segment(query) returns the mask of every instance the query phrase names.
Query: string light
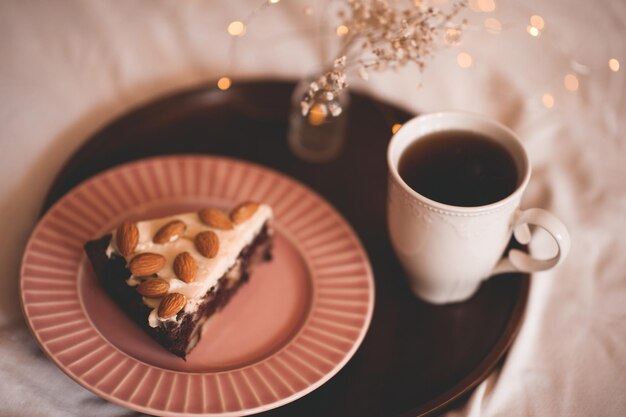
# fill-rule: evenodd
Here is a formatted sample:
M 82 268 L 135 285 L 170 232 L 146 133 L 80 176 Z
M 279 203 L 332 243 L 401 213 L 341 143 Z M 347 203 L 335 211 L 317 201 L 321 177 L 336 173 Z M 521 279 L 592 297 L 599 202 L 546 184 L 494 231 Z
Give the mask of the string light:
M 397 123 L 393 125 L 391 129 L 392 133 L 394 134 L 400 129 L 402 125 L 398 123 Z
M 229 24 L 227 29 L 228 33 L 232 36 L 243 36 L 245 33 L 245 25 L 243 22 L 239 21 L 234 21 Z
M 217 81 L 217 85 L 220 90 L 227 90 L 231 87 L 232 83 L 231 79 L 227 77 L 222 77 Z
M 492 34 L 497 34 L 501 32 L 502 28 L 502 26 L 499 20 L 494 18 L 489 18 L 484 21 L 484 25 L 488 32 Z
M 344 25 L 341 25 L 336 28 L 336 34 L 339 36 L 344 36 L 348 34 L 349 30 L 349 28 L 348 27 Z
M 540 32 L 538 28 L 534 26 L 530 25 L 528 26 L 527 27 L 527 31 L 530 35 L 534 37 L 538 37 L 540 34 Z
M 496 5 L 494 0 L 478 0 L 478 9 L 483 12 L 492 12 L 496 9 Z
M 468 0 L 469 8 L 475 12 L 489 13 L 496 11 L 496 0 Z M 545 26 L 545 19 L 539 15 L 531 15 L 529 25 L 525 28 L 531 37 L 539 37 Z M 460 43 L 461 29 L 450 27 L 444 31 L 444 42 L 451 46 L 456 46 Z M 326 119 L 328 109 L 312 108 L 309 114 L 308 120 L 311 125 L 321 125 Z M 567 73 L 562 80 L 567 91 L 576 92 L 580 89 L 580 81 L 574 73 Z M 503 25 L 498 19 L 490 17 L 484 20 L 484 27 L 488 33 L 497 34 L 502 33 Z M 232 21 L 228 26 L 228 32 L 231 36 L 238 37 L 243 36 L 246 31 L 246 24 L 241 21 Z M 460 52 L 457 56 L 457 63 L 462 68 L 470 68 L 473 64 L 473 57 L 468 52 Z M 552 108 L 555 104 L 554 96 L 548 92 L 542 95 L 542 104 L 547 108 Z M 231 78 L 223 77 L 217 81 L 217 85 L 220 90 L 228 90 L 232 84 Z M 616 72 L 620 71 L 620 61 L 616 58 L 610 58 L 607 65 L 611 71 Z M 346 36 L 349 32 L 349 28 L 344 25 L 336 26 L 336 36 Z M 312 6 L 306 6 L 302 9 L 304 14 L 310 16 L 314 14 Z M 265 6 L 279 3 L 281 0 L 264 0 Z M 402 125 L 397 123 L 391 127 L 392 133 L 396 133 Z M 430 0 L 436 4 L 444 3 L 448 0 Z M 422 4 L 421 0 L 413 0 L 416 5 Z
M 327 116 L 327 112 L 326 108 L 316 103 L 310 110 L 308 116 L 308 122 L 314 126 L 318 126 L 325 122 Z
M 616 58 L 612 58 L 608 60 L 608 65 L 611 71 L 615 72 L 619 71 L 620 67 L 620 63 Z
M 545 93 L 542 98 L 542 102 L 545 107 L 548 108 L 552 108 L 554 105 L 554 98 L 551 94 L 547 93 Z
M 539 30 L 543 30 L 545 25 L 544 19 L 541 16 L 537 15 L 533 15 L 532 17 L 531 15 L 530 21 L 531 25 L 535 27 Z
M 541 32 L 540 31 L 545 27 L 545 23 L 543 18 L 541 16 L 537 15 L 533 15 L 530 19 L 530 25 L 527 26 L 527 31 L 531 36 L 536 37 L 540 36 Z
M 577 91 L 579 87 L 579 81 L 577 77 L 573 74 L 567 74 L 564 78 L 564 84 L 566 89 L 573 92 Z
M 462 68 L 468 68 L 472 66 L 473 61 L 471 55 L 465 52 L 462 52 L 457 55 L 457 61 L 458 65 Z

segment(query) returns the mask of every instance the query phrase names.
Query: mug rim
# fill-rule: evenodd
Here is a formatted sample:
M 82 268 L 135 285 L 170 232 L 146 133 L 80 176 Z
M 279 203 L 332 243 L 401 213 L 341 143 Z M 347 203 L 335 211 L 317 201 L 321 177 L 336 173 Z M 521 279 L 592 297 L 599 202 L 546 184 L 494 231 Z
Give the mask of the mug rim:
M 404 123 L 392 137 L 387 148 L 387 163 L 389 171 L 396 183 L 408 194 L 428 207 L 438 211 L 465 214 L 478 214 L 495 210 L 505 206 L 521 197 L 529 181 L 531 173 L 531 166 L 528 154 L 518 135 L 511 129 L 499 122 L 484 115 L 465 111 L 440 111 L 416 116 Z M 513 139 L 519 149 L 524 171 L 521 179 L 513 192 L 501 199 L 488 204 L 477 206 L 458 206 L 439 202 L 431 199 L 419 193 L 411 188 L 398 173 L 398 163 L 394 163 L 392 153 L 401 137 L 406 135 L 406 131 L 426 123 L 430 123 L 434 120 L 453 117 L 460 117 L 491 125 Z M 400 152 L 400 154 L 412 143 L 426 134 L 416 134 Z M 440 130 L 455 129 L 454 125 Z M 465 127 L 455 127 L 459 130 L 469 130 Z M 430 133 L 438 131 L 434 129 Z M 519 155 L 513 155 L 514 159 Z

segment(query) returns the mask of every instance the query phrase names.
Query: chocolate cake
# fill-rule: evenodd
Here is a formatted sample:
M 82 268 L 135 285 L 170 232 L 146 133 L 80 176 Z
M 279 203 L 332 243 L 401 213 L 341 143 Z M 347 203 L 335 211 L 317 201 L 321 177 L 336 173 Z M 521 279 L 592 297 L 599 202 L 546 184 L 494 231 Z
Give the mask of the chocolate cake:
M 169 351 L 183 358 L 193 349 L 200 339 L 203 325 L 209 317 L 222 308 L 248 279 L 254 266 L 271 258 L 273 229 L 271 208 L 263 204 L 248 202 L 235 207 L 228 215 L 218 209 L 206 208 L 199 211 L 134 223 L 125 222 L 109 234 L 86 243 L 85 250 L 104 289 L 128 315 Z

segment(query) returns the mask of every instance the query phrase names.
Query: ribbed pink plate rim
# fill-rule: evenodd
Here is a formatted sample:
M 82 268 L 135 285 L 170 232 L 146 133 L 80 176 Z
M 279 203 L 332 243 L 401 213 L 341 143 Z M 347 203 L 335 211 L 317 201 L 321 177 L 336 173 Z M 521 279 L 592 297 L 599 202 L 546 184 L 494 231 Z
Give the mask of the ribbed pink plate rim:
M 23 256 L 20 283 L 20 298 L 27 323 L 41 348 L 59 368 L 79 384 L 103 398 L 139 412 L 167 416 L 228 416 L 245 415 L 266 411 L 293 401 L 316 389 L 335 375 L 356 352 L 369 327 L 374 307 L 374 280 L 367 255 L 352 228 L 332 206 L 308 187 L 274 170 L 252 163 L 224 157 L 177 155 L 143 159 L 112 168 L 79 184 L 50 208 L 34 229 Z M 85 261 L 82 245 L 119 221 L 130 207 L 150 200 L 203 197 L 236 202 L 248 200 L 264 201 L 274 207 L 276 228 L 295 244 L 309 268 L 312 282 L 310 311 L 301 327 L 281 349 L 257 362 L 236 369 L 216 372 L 181 372 L 159 368 L 122 352 L 107 340 L 89 320 L 81 302 L 76 278 L 80 267 Z

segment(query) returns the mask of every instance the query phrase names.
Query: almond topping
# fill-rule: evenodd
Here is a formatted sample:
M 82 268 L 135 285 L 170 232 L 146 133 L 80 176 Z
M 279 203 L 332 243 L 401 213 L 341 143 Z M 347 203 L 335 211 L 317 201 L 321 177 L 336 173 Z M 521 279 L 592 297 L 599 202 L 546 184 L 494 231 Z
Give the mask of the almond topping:
M 160 228 L 155 234 L 153 238 L 153 242 L 158 244 L 162 244 L 172 242 L 176 240 L 183 235 L 186 229 L 186 226 L 184 222 L 180 220 L 173 220 Z
M 205 231 L 198 233 L 195 238 L 195 246 L 199 253 L 204 256 L 208 258 L 213 258 L 217 255 L 219 248 L 219 239 L 216 233 L 212 231 Z
M 163 298 L 158 308 L 157 312 L 159 317 L 163 319 L 167 319 L 176 315 L 179 311 L 183 309 L 186 303 L 186 298 L 183 294 L 177 293 L 170 293 Z
M 166 295 L 169 289 L 169 284 L 166 280 L 159 278 L 151 278 L 144 281 L 137 287 L 137 291 L 142 295 L 146 297 L 160 297 Z
M 199 219 L 205 224 L 211 227 L 223 230 L 229 230 L 233 229 L 233 225 L 228 217 L 221 211 L 217 209 L 211 208 L 201 209 L 198 213 Z
M 139 232 L 137 227 L 135 223 L 125 222 L 118 227 L 116 234 L 116 241 L 117 247 L 121 255 L 125 257 L 132 255 L 138 243 L 139 239 Z
M 194 281 L 196 274 L 197 266 L 195 260 L 189 252 L 182 252 L 177 255 L 174 260 L 173 267 L 174 272 L 177 277 L 181 280 L 187 283 Z
M 254 202 L 246 202 L 237 206 L 231 211 L 230 216 L 231 221 L 235 224 L 240 224 L 252 217 L 257 210 L 261 204 Z
M 165 266 L 166 260 L 162 255 L 154 253 L 141 253 L 132 259 L 129 264 L 129 268 L 131 272 L 134 276 L 149 276 L 155 274 Z

